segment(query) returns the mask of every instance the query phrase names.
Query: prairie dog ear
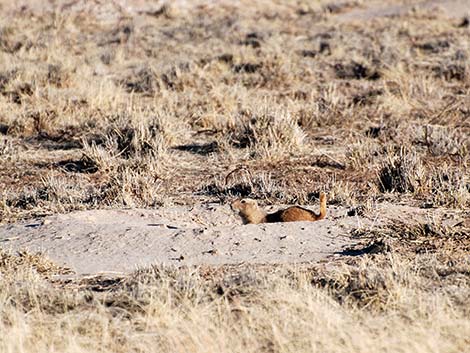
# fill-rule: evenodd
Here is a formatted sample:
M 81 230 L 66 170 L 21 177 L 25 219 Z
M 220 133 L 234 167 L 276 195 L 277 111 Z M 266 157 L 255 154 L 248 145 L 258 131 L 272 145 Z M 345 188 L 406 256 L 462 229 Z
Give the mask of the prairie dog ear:
M 246 205 L 243 201 L 245 200 L 238 199 L 234 199 L 236 200 L 232 201 L 230 205 L 232 209 L 238 210 L 242 210 Z
M 251 199 L 246 198 L 244 199 L 238 199 L 232 202 L 232 206 L 241 209 L 246 209 L 246 208 L 250 209 L 254 207 L 257 207 L 258 205 L 256 201 Z

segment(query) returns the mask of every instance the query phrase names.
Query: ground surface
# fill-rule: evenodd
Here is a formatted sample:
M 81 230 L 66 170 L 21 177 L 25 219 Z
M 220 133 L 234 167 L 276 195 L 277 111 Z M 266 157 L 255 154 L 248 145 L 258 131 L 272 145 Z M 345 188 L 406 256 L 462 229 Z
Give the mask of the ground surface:
M 350 254 L 349 250 L 362 241 L 353 235 L 359 231 L 379 229 L 394 223 L 405 224 L 427 223 L 437 216 L 446 226 L 460 223 L 461 219 L 453 217 L 442 218 L 442 212 L 388 204 L 381 204 L 369 212 L 369 216 L 360 216 L 345 208 L 329 206 L 327 219 L 315 222 L 302 222 L 256 225 L 242 225 L 239 218 L 229 208 L 215 204 L 202 206 L 162 208 L 158 210 L 99 210 L 74 212 L 66 215 L 57 215 L 0 227 L 0 247 L 9 250 L 26 250 L 34 253 L 41 252 L 59 265 L 70 270 L 71 274 L 85 275 L 108 274 L 124 274 L 149 265 L 169 265 L 176 266 L 246 264 L 310 264 Z
M 330 210 L 329 220 L 314 223 L 302 222 L 288 224 L 240 225 L 240 221 L 231 215 L 228 208 L 215 205 L 187 209 L 187 207 L 167 208 L 156 211 L 142 210 L 96 211 L 82 211 L 64 215 L 50 216 L 38 221 L 33 220 L 22 224 L 4 226 L 0 228 L 0 243 L 2 247 L 17 250 L 41 251 L 58 264 L 66 267 L 78 274 L 117 273 L 130 272 L 142 267 L 154 264 L 173 265 L 218 265 L 247 263 L 260 264 L 276 264 L 317 262 L 342 251 L 344 247 L 353 245 L 358 240 L 350 239 L 350 231 L 372 221 L 347 216 L 345 210 Z

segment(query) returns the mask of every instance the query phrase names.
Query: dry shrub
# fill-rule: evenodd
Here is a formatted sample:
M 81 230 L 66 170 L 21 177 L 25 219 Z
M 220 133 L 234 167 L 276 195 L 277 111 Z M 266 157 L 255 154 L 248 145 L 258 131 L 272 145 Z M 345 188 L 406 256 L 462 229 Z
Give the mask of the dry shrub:
M 50 351 L 50 347 L 63 351 L 88 351 L 97 347 L 104 352 L 118 352 L 141 351 L 158 346 L 160 351 L 282 352 L 286 351 L 307 352 L 313 349 L 338 352 L 397 351 L 425 347 L 432 340 L 434 349 L 458 352 L 464 350 L 468 343 L 466 333 L 470 327 L 468 308 L 463 299 L 469 293 L 465 284 L 464 259 L 455 260 L 453 267 L 433 256 L 423 255 L 410 259 L 395 254 L 370 256 L 352 261 L 351 265 L 330 264 L 329 269 L 318 267 L 275 267 L 261 266 L 255 269 L 246 266 L 217 268 L 188 268 L 176 269 L 155 267 L 140 271 L 126 278 L 91 278 L 52 284 L 24 267 L 8 266 L 7 275 L 0 276 L 0 334 L 0 347 L 4 351 Z M 455 271 L 444 271 L 444 267 Z
M 383 157 L 383 155 L 387 153 L 387 151 L 384 146 L 374 139 L 364 139 L 362 138 L 358 141 L 356 141 L 349 146 L 347 153 L 348 164 L 352 169 L 357 170 L 361 170 L 368 169 L 377 164 Z
M 98 168 L 99 171 L 103 171 L 108 172 L 114 168 L 117 163 L 116 158 L 113 153 L 114 151 L 110 148 L 106 148 L 105 146 L 97 145 L 93 140 L 90 145 L 87 141 L 83 141 L 83 158 L 90 161 L 88 162 Z
M 4 137 L 0 137 L 0 158 L 7 159 L 11 159 L 16 157 L 18 153 L 18 147 L 13 145 L 13 141 L 10 139 Z
M 246 112 L 235 128 L 235 132 L 231 134 L 230 139 L 231 144 L 237 147 L 249 149 L 253 157 L 265 159 L 275 159 L 283 157 L 289 154 L 295 154 L 302 150 L 306 137 L 304 132 L 297 122 L 297 120 L 287 111 L 272 109 L 265 105 Z
M 378 173 L 378 187 L 381 192 L 395 192 L 404 193 L 411 192 L 411 193 L 419 191 L 424 179 L 424 170 L 419 156 L 406 148 L 400 148 L 398 152 L 390 151 L 386 159 L 382 164 Z
M 324 186 L 326 191 L 328 195 L 328 204 L 339 204 L 343 205 L 354 206 L 357 202 L 358 192 L 352 183 L 346 181 L 338 180 L 336 176 L 334 176 L 329 178 L 326 182 Z
M 108 171 L 122 163 L 139 163 L 145 159 L 153 159 L 156 163 L 163 164 L 168 161 L 169 153 L 169 149 L 175 142 L 185 134 L 185 130 L 165 111 L 160 111 L 156 113 L 151 110 L 136 110 L 129 113 L 125 112 L 121 112 L 111 116 L 106 117 L 104 122 L 99 123 L 103 131 L 96 134 L 90 134 L 83 138 L 83 143 L 84 156 L 88 159 L 101 170 Z
M 427 200 L 428 204 L 436 206 L 442 206 L 464 208 L 469 204 L 470 196 L 470 184 L 468 175 L 462 172 L 466 167 L 467 163 L 464 159 L 460 168 L 456 168 L 443 162 L 439 165 L 424 165 L 420 157 L 416 152 L 412 152 L 406 148 L 400 148 L 398 152 L 389 151 L 388 157 L 381 165 L 378 175 L 378 180 L 377 185 L 380 192 L 388 192 L 409 193 L 419 198 Z
M 89 158 L 98 170 L 92 180 L 99 177 L 98 182 L 90 183 L 80 178 L 80 174 L 87 172 L 79 169 L 83 166 L 76 161 L 69 162 L 63 166 L 67 172 L 74 175 L 74 177 L 59 175 L 55 173 L 49 173 L 42 178 L 40 187 L 32 188 L 23 188 L 21 192 L 13 193 L 6 191 L 2 193 L 2 199 L 0 203 L 0 216 L 5 217 L 15 217 L 19 209 L 24 212 L 23 217 L 53 213 L 62 213 L 77 210 L 120 205 L 144 207 L 155 207 L 162 204 L 165 198 L 162 192 L 162 182 L 158 179 L 164 172 L 162 164 L 151 157 L 131 161 L 121 160 L 104 153 L 102 149 L 95 147 L 89 147 L 85 158 Z
M 11 274 L 11 272 L 24 271 L 34 271 L 39 274 L 46 277 L 59 274 L 70 273 L 70 270 L 59 266 L 49 259 L 44 254 L 38 253 L 33 253 L 26 251 L 20 251 L 16 253 L 9 251 L 0 250 L 0 273 L 7 275 Z
M 381 77 L 380 73 L 375 69 L 368 67 L 367 64 L 357 62 L 353 61 L 353 62 L 345 64 L 339 63 L 334 65 L 335 72 L 337 77 L 341 79 L 358 79 L 377 80 Z
M 101 139 L 106 149 L 115 156 L 126 159 L 139 158 L 150 156 L 157 158 L 166 153 L 167 145 L 163 132 L 163 128 L 159 118 L 150 118 L 141 115 L 131 116 L 124 115 L 117 118 L 107 130 Z
M 423 127 L 423 142 L 428 148 L 429 153 L 434 156 L 451 155 L 462 157 L 467 157 L 470 145 L 470 139 L 464 131 L 455 128 L 427 125 Z
M 0 209 L 2 217 L 9 215 L 15 218 L 18 214 L 18 210 L 24 211 L 23 217 L 31 217 L 53 213 L 61 213 L 74 210 L 80 210 L 86 207 L 96 207 L 98 198 L 99 190 L 92 185 L 85 183 L 77 177 L 73 178 L 60 176 L 50 173 L 42 178 L 40 186 L 33 188 L 23 188 L 20 192 L 12 193 L 7 191 L 2 193 L 3 201 Z
M 121 164 L 109 175 L 109 181 L 102 186 L 99 196 L 100 203 L 108 205 L 118 205 L 122 204 L 127 206 L 136 207 L 153 207 L 161 205 L 165 198 L 162 192 L 161 182 L 158 178 L 160 169 L 158 165 L 152 158 L 144 159 L 138 164 L 134 163 L 130 164 Z
M 68 178 L 53 176 L 55 175 L 49 175 L 44 177 L 42 181 L 43 187 L 39 196 L 39 202 L 38 206 L 45 206 L 47 209 L 46 203 L 54 205 L 53 208 L 59 212 L 63 212 L 71 207 L 71 206 L 80 204 L 86 196 L 86 191 L 82 187 L 70 182 Z
M 148 67 L 143 67 L 138 69 L 137 69 L 128 76 L 122 83 L 128 92 L 143 93 L 148 95 L 152 95 L 159 90 L 159 85 L 158 78 L 153 69 Z
M 458 169 L 457 170 L 448 165 L 444 164 L 438 167 L 433 167 L 427 177 L 427 183 L 428 191 L 427 195 L 428 201 L 434 206 L 445 206 L 450 207 L 465 208 L 470 205 L 470 180 L 469 176 Z M 466 164 L 464 164 L 463 169 L 467 169 Z
M 351 122 L 349 119 L 353 106 L 339 89 L 339 85 L 335 83 L 328 83 L 324 88 L 309 101 L 299 106 L 297 116 L 298 116 L 299 124 L 306 132 L 315 131 L 320 127 L 333 126 L 340 129 L 346 129 Z
M 211 183 L 203 187 L 201 191 L 208 195 L 217 197 L 223 201 L 235 197 L 239 197 L 243 198 L 247 197 L 255 199 L 268 200 L 271 202 L 279 202 L 286 203 L 295 202 L 299 194 L 287 193 L 285 188 L 279 182 L 272 178 L 272 174 L 263 172 L 253 175 L 247 168 L 240 168 L 231 172 L 224 180 L 217 178 Z

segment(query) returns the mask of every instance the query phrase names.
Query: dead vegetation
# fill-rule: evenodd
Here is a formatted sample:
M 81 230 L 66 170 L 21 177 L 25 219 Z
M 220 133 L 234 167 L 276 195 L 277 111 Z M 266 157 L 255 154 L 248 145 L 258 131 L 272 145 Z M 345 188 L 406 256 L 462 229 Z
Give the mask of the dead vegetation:
M 468 229 L 461 225 L 451 228 L 436 224 L 417 224 L 386 227 L 375 233 L 368 233 L 369 241 L 355 249 L 348 250 L 345 258 L 327 264 L 296 266 L 255 266 L 251 265 L 189 268 L 163 268 L 158 266 L 140 270 L 126 277 L 102 277 L 62 279 L 53 276 L 64 272 L 39 255 L 0 253 L 0 333 L 0 348 L 4 351 L 48 351 L 52 348 L 63 351 L 85 351 L 99 347 L 104 351 L 120 352 L 139 351 L 158 346 L 161 351 L 189 350 L 194 351 L 269 352 L 325 350 L 330 351 L 378 351 L 395 352 L 410 346 L 424 352 L 436 349 L 452 352 L 464 351 L 469 344 L 467 332 L 470 328 L 467 300 L 469 293 Z M 455 245 L 466 241 L 466 248 Z
M 217 7 L 195 6 L 192 15 L 177 11 L 176 5 L 157 16 L 158 9 L 136 20 L 115 21 L 116 8 L 111 9 L 109 21 L 90 10 L 67 10 L 61 14 L 32 10 L 7 10 L 9 20 L 1 23 L 0 103 L 2 107 L 0 155 L 2 192 L 0 208 L 2 223 L 49 212 L 97 207 L 127 205 L 150 207 L 163 203 L 194 203 L 221 197 L 219 192 L 199 192 L 209 189 L 239 164 L 250 170 L 255 179 L 266 173 L 278 190 L 258 193 L 245 190 L 242 196 L 268 197 L 272 201 L 312 203 L 316 200 L 308 195 L 328 186 L 326 192 L 339 195 L 337 202 L 350 204 L 381 197 L 382 193 L 407 194 L 410 201 L 461 208 L 469 206 L 468 156 L 469 140 L 468 109 L 467 30 L 456 21 L 438 16 L 429 19 L 425 10 L 375 21 L 369 25 L 335 24 L 334 15 L 360 6 L 352 3 L 338 13 L 334 4 L 307 6 L 285 2 L 268 9 L 261 3 L 248 12 L 228 3 Z M 66 197 L 52 197 L 51 180 L 56 190 L 69 191 Z

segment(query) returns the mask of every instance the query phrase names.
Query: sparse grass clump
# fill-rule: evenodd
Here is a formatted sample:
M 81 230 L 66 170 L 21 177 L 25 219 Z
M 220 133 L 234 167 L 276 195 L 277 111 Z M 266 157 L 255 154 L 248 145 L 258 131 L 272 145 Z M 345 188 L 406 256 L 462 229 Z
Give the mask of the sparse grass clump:
M 314 348 L 330 351 L 397 351 L 419 346 L 419 351 L 427 351 L 428 340 L 433 340 L 433 348 L 456 352 L 464 350 L 468 343 L 466 335 L 470 326 L 465 298 L 468 292 L 465 282 L 464 260 L 454 264 L 451 271 L 444 271 L 445 264 L 436 257 L 424 255 L 411 260 L 398 255 L 368 257 L 354 261 L 354 265 L 337 265 L 327 270 L 321 267 L 261 267 L 255 270 L 249 267 L 210 269 L 166 269 L 155 267 L 140 271 L 128 277 L 111 279 L 97 277 L 63 283 L 47 280 L 41 271 L 32 270 L 28 261 L 18 264 L 13 255 L 2 254 L 0 284 L 0 310 L 3 319 L 0 323 L 0 347 L 4 351 L 20 350 L 41 352 L 49 351 L 51 346 L 62 351 L 86 351 L 92 347 L 111 352 L 139 351 L 158 346 L 161 352 L 178 350 L 235 352 L 310 351 Z
M 252 157 L 273 160 L 283 158 L 290 155 L 302 152 L 306 142 L 306 135 L 293 116 L 287 111 L 271 111 L 267 106 L 251 111 L 244 112 L 244 117 L 240 118 L 239 126 L 235 127 L 235 131 L 230 138 L 230 143 L 235 147 L 247 149 Z
M 470 205 L 470 179 L 468 174 L 462 174 L 459 169 L 454 169 L 448 165 L 444 164 L 442 166 L 436 167 L 431 171 L 428 183 L 430 189 L 428 199 L 436 206 L 441 206 L 465 208 Z
M 397 154 L 391 153 L 381 168 L 378 175 L 380 192 L 396 192 L 401 193 L 412 192 L 418 192 L 424 178 L 424 171 L 420 160 L 418 156 L 404 149 L 400 149 Z
M 225 180 L 221 180 L 217 179 L 212 183 L 205 185 L 201 191 L 205 193 L 219 197 L 222 201 L 231 199 L 235 197 L 244 198 L 248 197 L 258 199 L 269 200 L 272 202 L 279 202 L 288 203 L 289 201 L 293 201 L 293 195 L 286 194 L 283 187 L 274 181 L 271 175 L 267 173 L 259 173 L 254 177 L 249 170 L 245 168 L 240 168 L 232 171 L 226 176 Z
M 393 152 L 389 153 L 386 160 L 384 161 L 378 174 L 378 186 L 380 192 L 385 192 L 408 193 L 413 195 L 418 198 L 423 198 L 435 206 L 443 206 L 465 208 L 469 204 L 470 196 L 470 187 L 468 175 L 462 172 L 460 168 L 456 168 L 447 163 L 425 166 L 420 157 L 417 153 L 401 148 L 397 153 Z M 467 163 L 463 162 L 464 170 Z
M 465 159 L 468 155 L 470 144 L 470 140 L 466 134 L 461 131 L 440 126 L 423 126 L 423 140 L 428 149 L 429 153 L 434 156 L 444 156 L 449 155 L 459 157 Z

